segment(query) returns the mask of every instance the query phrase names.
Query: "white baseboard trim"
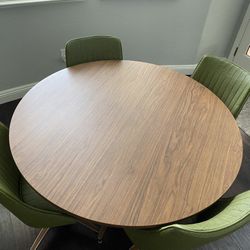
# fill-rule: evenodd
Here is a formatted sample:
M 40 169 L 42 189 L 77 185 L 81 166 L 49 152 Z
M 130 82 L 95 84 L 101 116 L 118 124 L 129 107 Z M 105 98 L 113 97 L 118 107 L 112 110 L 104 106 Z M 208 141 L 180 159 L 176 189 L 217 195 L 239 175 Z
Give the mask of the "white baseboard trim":
M 0 104 L 1 104 L 12 101 L 18 99 L 22 98 L 36 83 L 32 83 L 24 85 L 23 85 L 16 87 L 8 89 L 1 91 L 0 92 Z
M 29 83 L 31 84 L 27 84 L 12 88 L 1 91 L 0 92 L 0 104 L 1 104 L 12 101 L 18 99 L 22 98 L 36 83 Z M 166 65 L 166 67 L 170 68 L 177 71 L 187 75 L 191 75 L 194 70 L 196 66 L 197 65 Z

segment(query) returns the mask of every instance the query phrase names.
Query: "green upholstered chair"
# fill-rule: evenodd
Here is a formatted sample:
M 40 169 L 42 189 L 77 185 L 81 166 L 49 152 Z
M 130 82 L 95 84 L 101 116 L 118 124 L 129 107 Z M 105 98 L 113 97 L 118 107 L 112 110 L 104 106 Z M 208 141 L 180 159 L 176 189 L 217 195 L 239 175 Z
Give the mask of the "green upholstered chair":
M 69 224 L 72 224 L 76 222 L 75 219 L 66 214 L 61 210 L 56 207 L 50 203 L 33 190 L 29 184 L 25 180 L 21 175 L 16 166 L 12 157 L 11 152 L 9 146 L 8 129 L 0 122 L 0 203 L 5 207 L 17 217 L 26 224 L 33 227 L 44 228 L 52 227 Z
M 27 183 L 18 170 L 12 157 L 9 145 L 8 128 L 0 122 L 0 203 L 5 207 L 24 223 L 32 227 L 43 228 L 40 232 L 31 249 L 36 249 L 42 239 L 48 230 L 47 228 L 71 224 L 79 222 L 88 228 L 97 233 L 98 242 L 102 242 L 102 239 L 105 232 L 105 227 L 88 222 L 82 222 L 73 218 L 49 202 L 41 196 Z
M 226 59 L 212 56 L 204 56 L 200 61 L 197 66 L 192 76 L 192 78 L 204 85 L 220 98 L 229 109 L 235 118 L 237 117 L 250 94 L 250 73 L 236 65 Z
M 238 229 L 250 221 L 250 190 L 238 195 L 231 199 L 221 199 L 204 213 L 212 216 L 212 217 L 201 222 L 192 224 L 173 224 L 157 229 L 148 230 L 130 229 L 125 230 L 127 234 L 138 249 L 143 250 L 185 250 L 194 249 L 205 244 L 218 239 Z
M 93 36 L 91 37 L 79 38 L 71 40 L 66 43 L 65 51 L 66 61 L 66 66 L 68 67 L 83 63 L 102 60 L 122 60 L 123 58 L 121 41 L 117 38 L 109 36 Z

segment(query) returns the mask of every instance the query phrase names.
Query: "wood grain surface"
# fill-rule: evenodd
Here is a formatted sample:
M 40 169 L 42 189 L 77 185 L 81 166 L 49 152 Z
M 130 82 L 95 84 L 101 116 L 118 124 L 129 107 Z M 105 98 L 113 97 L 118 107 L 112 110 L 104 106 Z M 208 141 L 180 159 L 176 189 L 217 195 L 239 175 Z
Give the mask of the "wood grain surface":
M 204 209 L 221 197 L 233 182 L 239 170 L 242 159 L 242 142 L 239 130 L 231 113 L 215 95 L 203 86 L 192 79 L 165 67 L 140 62 L 126 61 L 101 61 L 80 65 L 62 70 L 46 78 L 29 91 L 17 106 L 10 125 L 10 144 L 14 159 L 20 171 L 33 188 L 52 203 L 81 218 L 108 225 L 126 227 L 151 227 L 168 223 L 188 217 Z

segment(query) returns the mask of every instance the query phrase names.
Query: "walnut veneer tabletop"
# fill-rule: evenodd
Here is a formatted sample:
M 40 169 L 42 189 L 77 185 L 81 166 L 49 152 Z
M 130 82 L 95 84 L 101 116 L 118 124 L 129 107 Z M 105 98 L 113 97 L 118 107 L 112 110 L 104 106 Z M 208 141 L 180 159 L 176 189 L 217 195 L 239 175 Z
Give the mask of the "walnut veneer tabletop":
M 41 81 L 26 94 L 15 110 L 10 127 L 10 144 L 14 159 L 21 173 L 34 189 L 52 203 L 81 218 L 107 225 L 126 227 L 152 227 L 176 221 L 192 215 L 209 206 L 225 193 L 235 179 L 242 161 L 242 139 L 235 120 L 224 104 L 210 91 L 193 79 L 164 67 L 146 63 L 130 61 L 100 61 L 74 66 L 55 73 Z

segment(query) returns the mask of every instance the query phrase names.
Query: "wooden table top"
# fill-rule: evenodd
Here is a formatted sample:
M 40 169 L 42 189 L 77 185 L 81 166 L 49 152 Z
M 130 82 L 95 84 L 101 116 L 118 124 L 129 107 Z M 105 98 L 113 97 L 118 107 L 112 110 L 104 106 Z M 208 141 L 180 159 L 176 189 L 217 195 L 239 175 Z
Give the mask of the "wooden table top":
M 235 120 L 223 103 L 210 91 L 192 79 L 165 67 L 140 62 L 126 61 L 101 61 L 75 66 L 60 71 L 46 78 L 29 91 L 19 104 L 12 118 L 10 129 L 10 144 L 14 159 L 21 173 L 34 189 L 51 202 L 78 217 L 110 226 L 152 227 L 176 221 L 192 215 L 206 208 L 220 198 L 231 185 L 238 173 L 242 159 L 242 139 Z

